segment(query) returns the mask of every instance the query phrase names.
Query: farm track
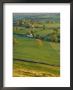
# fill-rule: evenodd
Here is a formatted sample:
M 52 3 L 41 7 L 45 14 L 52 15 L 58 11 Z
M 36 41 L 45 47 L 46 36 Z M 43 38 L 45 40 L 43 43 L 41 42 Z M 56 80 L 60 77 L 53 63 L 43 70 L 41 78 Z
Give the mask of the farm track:
M 30 60 L 26 59 L 28 60 L 24 59 L 19 59 L 13 58 L 14 60 L 24 62 L 36 63 L 41 64 L 47 65 L 51 66 L 60 67 L 59 65 L 50 64 L 42 62 L 39 62 Z

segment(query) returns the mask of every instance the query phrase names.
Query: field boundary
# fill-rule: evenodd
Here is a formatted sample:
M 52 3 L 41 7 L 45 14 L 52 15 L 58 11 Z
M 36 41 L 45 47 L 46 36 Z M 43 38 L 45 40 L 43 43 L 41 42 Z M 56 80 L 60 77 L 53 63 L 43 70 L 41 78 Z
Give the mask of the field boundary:
M 43 62 L 39 62 L 26 59 L 19 59 L 13 58 L 13 60 L 24 62 L 36 63 L 41 64 L 47 65 L 51 66 L 60 67 L 59 65 L 50 64 Z

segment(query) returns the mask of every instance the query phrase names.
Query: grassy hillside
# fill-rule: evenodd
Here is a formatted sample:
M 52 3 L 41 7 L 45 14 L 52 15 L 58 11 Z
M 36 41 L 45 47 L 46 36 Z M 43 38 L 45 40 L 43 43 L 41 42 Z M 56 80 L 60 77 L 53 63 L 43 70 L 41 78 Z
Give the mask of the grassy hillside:
M 17 40 L 17 43 L 14 47 L 14 53 L 13 51 L 14 55 L 14 58 L 25 59 L 37 60 L 43 62 L 49 63 L 50 64 L 54 64 L 58 65 L 59 63 L 59 44 L 57 43 L 58 44 L 53 43 L 45 42 L 47 41 L 42 41 L 42 45 L 41 46 L 37 45 L 39 44 L 36 40 L 32 39 L 24 38 L 15 39 Z
M 18 14 L 13 14 L 13 76 L 16 77 L 56 77 L 60 76 L 60 17 L 59 13 L 52 14 L 54 13 L 46 14 L 20 14 L 16 13 Z
M 37 41 L 33 39 L 23 38 L 16 38 L 17 43 L 16 43 L 14 47 L 13 54 L 14 56 L 12 57 L 19 59 L 24 59 L 28 60 L 29 59 L 33 61 L 44 62 L 48 64 L 59 65 L 60 61 L 58 60 L 60 59 L 59 52 L 60 52 L 59 49 L 59 45 L 58 43 L 54 44 L 56 43 L 51 43 L 44 41 L 42 41 L 42 45 L 40 46 L 39 46 Z M 59 76 L 60 73 L 59 68 L 61 67 L 57 66 L 51 66 L 42 64 L 34 63 L 36 64 L 27 62 L 15 61 L 14 59 L 14 65 L 13 63 L 14 67 L 14 71 L 13 75 L 16 76 Z M 27 71 L 27 74 L 24 72 Z M 40 73 L 41 75 L 38 74 Z M 35 73 L 32 73 L 33 72 Z M 45 74 L 42 74 L 43 73 Z

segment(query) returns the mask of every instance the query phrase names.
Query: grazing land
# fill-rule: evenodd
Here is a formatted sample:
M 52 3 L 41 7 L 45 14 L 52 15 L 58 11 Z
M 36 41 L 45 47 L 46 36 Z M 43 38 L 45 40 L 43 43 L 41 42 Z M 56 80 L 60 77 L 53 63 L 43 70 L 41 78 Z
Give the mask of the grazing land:
M 16 77 L 59 77 L 60 75 L 60 21 L 61 20 L 57 20 L 57 16 L 58 18 L 58 19 L 60 18 L 59 15 L 55 15 L 55 14 L 50 18 L 52 19 L 48 19 L 48 21 L 41 19 L 42 20 L 37 19 L 41 16 L 38 15 L 36 19 L 36 15 L 34 15 L 34 18 L 35 20 L 32 19 L 33 15 L 24 15 L 22 16 L 26 16 L 26 17 L 23 18 L 25 19 L 18 19 L 14 17 L 17 16 L 17 13 L 16 15 L 14 13 L 13 30 L 13 76 Z M 32 16 L 29 19 L 27 16 Z M 23 15 L 18 14 L 20 17 Z M 46 19 L 47 17 L 48 16 L 43 17 Z M 55 17 L 55 19 L 53 19 L 51 18 Z

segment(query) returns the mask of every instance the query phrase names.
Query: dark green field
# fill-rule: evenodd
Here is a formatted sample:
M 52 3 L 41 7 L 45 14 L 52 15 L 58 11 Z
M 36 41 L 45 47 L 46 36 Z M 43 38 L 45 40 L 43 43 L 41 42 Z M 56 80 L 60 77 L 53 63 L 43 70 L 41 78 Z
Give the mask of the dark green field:
M 44 24 L 43 27 L 39 27 L 38 24 L 38 22 L 36 23 L 33 20 L 33 24 L 35 27 L 35 24 L 38 26 L 33 28 L 31 27 L 27 27 L 20 25 L 22 24 L 18 25 L 16 23 L 13 27 L 13 76 L 16 77 L 56 77 L 60 76 L 60 40 L 59 42 L 60 38 L 59 38 L 60 33 L 60 29 L 57 27 L 60 27 L 60 23 L 58 22 L 53 23 L 49 23 L 49 26 L 48 23 L 44 22 L 43 23 Z M 33 37 L 29 37 L 29 35 L 31 35 L 32 33 Z M 42 23 L 40 24 L 42 25 Z M 45 24 L 45 28 L 44 26 Z

